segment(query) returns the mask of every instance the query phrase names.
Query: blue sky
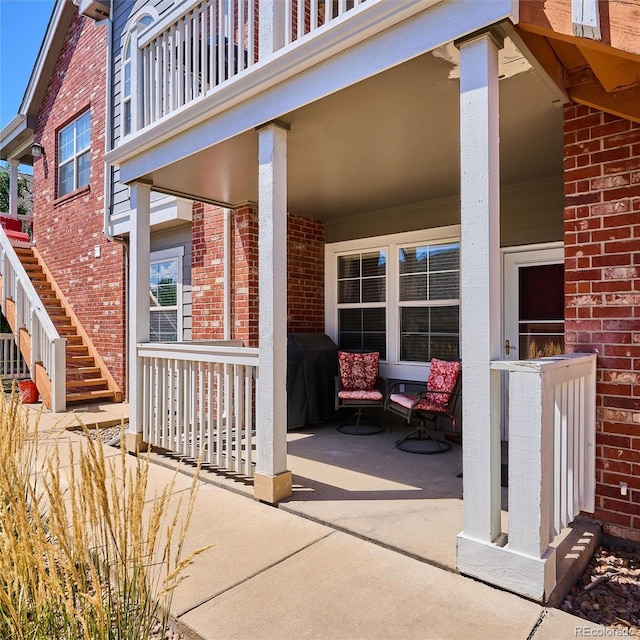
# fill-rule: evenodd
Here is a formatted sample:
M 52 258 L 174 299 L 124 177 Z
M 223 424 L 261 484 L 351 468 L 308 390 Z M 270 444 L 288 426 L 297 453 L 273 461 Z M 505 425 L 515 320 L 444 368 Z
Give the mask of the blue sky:
M 0 0 L 0 129 L 11 121 L 18 111 L 37 56 L 56 0 Z

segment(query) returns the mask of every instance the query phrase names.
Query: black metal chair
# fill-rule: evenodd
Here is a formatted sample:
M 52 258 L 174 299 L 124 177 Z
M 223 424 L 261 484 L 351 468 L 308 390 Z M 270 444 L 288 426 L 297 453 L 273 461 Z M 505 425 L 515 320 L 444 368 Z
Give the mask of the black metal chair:
M 350 435 L 371 435 L 382 432 L 384 428 L 379 422 L 363 415 L 363 410 L 370 408 L 383 408 L 385 395 L 385 380 L 379 377 L 379 352 L 358 352 L 340 351 L 338 355 L 339 365 L 339 376 L 335 378 L 336 384 L 336 410 L 345 409 L 356 409 L 355 413 L 337 427 L 340 432 Z
M 433 454 L 448 451 L 451 447 L 451 443 L 436 438 L 429 429 L 437 430 L 439 421 L 443 419 L 448 420 L 453 430 L 457 431 L 456 408 L 461 395 L 461 361 L 447 361 L 432 359 L 427 384 L 407 381 L 398 381 L 393 384 L 385 400 L 384 410 L 402 417 L 407 424 L 416 423 L 415 429 L 397 441 L 395 445 L 398 449 L 412 453 Z

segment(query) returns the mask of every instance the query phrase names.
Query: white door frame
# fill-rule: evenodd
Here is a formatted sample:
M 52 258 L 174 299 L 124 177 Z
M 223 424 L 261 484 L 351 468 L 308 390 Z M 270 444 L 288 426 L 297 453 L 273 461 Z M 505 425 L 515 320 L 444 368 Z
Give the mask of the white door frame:
M 502 249 L 502 358 L 506 360 L 513 360 L 524 359 L 519 352 L 519 290 L 518 269 L 523 266 L 536 266 L 564 263 L 564 246 L 563 241 L 550 243 L 514 246 Z M 508 409 L 507 403 L 506 382 L 503 378 L 502 390 L 503 402 L 501 424 L 501 440 L 508 440 L 508 426 L 506 418 Z M 509 355 L 506 352 L 506 342 L 507 338 L 511 346 Z
M 564 263 L 564 246 L 562 242 L 537 245 L 520 246 L 503 249 L 503 291 L 502 296 L 503 304 L 502 333 L 503 356 L 504 360 L 513 360 L 522 359 L 522 354 L 518 353 L 517 346 L 508 354 L 504 353 L 505 341 L 509 339 L 511 345 L 518 345 L 518 305 L 511 302 L 518 302 L 519 298 L 518 269 L 523 266 L 535 266 Z

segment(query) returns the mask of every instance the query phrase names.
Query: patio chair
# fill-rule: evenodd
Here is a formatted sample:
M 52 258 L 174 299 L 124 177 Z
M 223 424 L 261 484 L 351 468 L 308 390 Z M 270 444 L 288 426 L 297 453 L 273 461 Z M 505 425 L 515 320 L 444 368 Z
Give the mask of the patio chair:
M 379 422 L 363 415 L 363 410 L 368 408 L 383 407 L 384 401 L 385 382 L 379 375 L 379 352 L 356 352 L 340 351 L 338 355 L 339 369 L 339 377 L 335 377 L 336 385 L 336 410 L 345 409 L 357 409 L 345 422 L 338 425 L 338 431 L 350 435 L 371 435 L 382 432 L 384 428 Z
M 393 384 L 385 401 L 384 410 L 400 416 L 410 425 L 413 419 L 417 427 L 394 444 L 398 449 L 412 453 L 433 454 L 448 451 L 451 447 L 451 443 L 436 438 L 429 429 L 437 430 L 438 422 L 442 419 L 448 420 L 453 430 L 457 431 L 457 423 L 455 415 L 457 403 L 461 395 L 461 362 L 433 359 L 430 364 L 430 368 L 427 384 L 405 381 L 398 381 Z

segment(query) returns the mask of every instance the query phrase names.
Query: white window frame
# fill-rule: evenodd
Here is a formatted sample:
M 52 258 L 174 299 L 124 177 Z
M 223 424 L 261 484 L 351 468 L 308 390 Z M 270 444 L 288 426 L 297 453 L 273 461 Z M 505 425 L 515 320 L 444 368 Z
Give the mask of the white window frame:
M 177 342 L 184 342 L 184 316 L 183 283 L 184 277 L 183 270 L 184 246 L 180 246 L 156 251 L 150 253 L 150 268 L 149 277 L 151 280 L 151 265 L 172 260 L 177 261 L 177 275 L 176 306 L 175 306 L 177 318 Z M 150 307 L 150 314 L 163 311 L 174 310 L 174 306 L 167 306 L 163 307 Z
M 82 112 L 68 124 L 60 129 L 57 133 L 57 169 L 58 173 L 57 180 L 57 197 L 63 197 L 86 185 L 90 184 L 91 178 L 91 161 L 90 157 L 91 145 L 91 130 L 92 126 L 91 109 Z M 61 159 L 62 144 L 61 139 L 63 133 L 72 128 L 74 129 L 74 147 L 72 155 L 63 161 Z M 85 117 L 89 117 L 89 141 L 87 146 L 81 148 L 77 148 L 78 138 L 76 128 L 80 120 Z M 83 184 L 78 184 L 78 160 L 83 156 L 88 154 L 89 158 L 89 174 L 87 182 Z M 62 193 L 62 167 L 68 165 L 73 165 L 73 187 L 69 190 Z
M 139 58 L 138 33 L 144 31 L 158 19 L 157 11 L 152 7 L 145 7 L 143 11 L 130 20 L 125 30 L 124 44 L 121 50 L 121 101 L 120 105 L 121 137 L 126 137 L 137 131 L 139 124 L 142 120 L 141 104 L 138 99 L 137 80 L 139 76 Z M 129 64 L 130 74 L 130 81 L 129 94 L 125 94 L 125 68 Z M 130 105 L 130 129 L 126 129 L 126 104 Z M 142 22 L 146 17 L 151 21 L 147 25 Z M 128 47 L 129 49 L 129 58 L 124 57 Z
M 405 302 L 401 305 L 399 299 L 399 249 L 411 246 L 419 246 L 423 244 L 444 244 L 460 242 L 460 224 L 409 232 L 364 238 L 334 243 L 325 244 L 325 331 L 337 344 L 338 340 L 338 309 L 349 305 L 338 305 L 338 256 L 383 249 L 387 251 L 386 294 L 385 303 L 358 304 L 353 306 L 359 308 L 365 306 L 386 306 L 387 358 L 379 364 L 382 377 L 422 381 L 428 376 L 429 363 L 400 361 L 400 323 L 399 312 L 400 306 L 423 306 L 450 305 L 453 300 L 435 301 L 428 303 Z M 457 305 L 461 299 L 456 299 Z

